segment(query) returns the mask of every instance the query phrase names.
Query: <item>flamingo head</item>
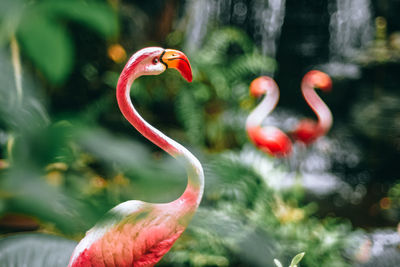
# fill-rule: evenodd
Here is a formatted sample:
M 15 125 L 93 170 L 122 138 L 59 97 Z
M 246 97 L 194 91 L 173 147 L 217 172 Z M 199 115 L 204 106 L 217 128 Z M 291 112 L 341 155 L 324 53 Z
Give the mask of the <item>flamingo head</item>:
M 332 81 L 330 77 L 326 73 L 316 70 L 311 70 L 304 76 L 303 81 L 303 82 L 312 86 L 312 87 L 322 89 L 320 90 L 328 92 L 331 90 L 332 86 Z
M 192 73 L 190 64 L 188 59 L 185 54 L 180 51 L 171 49 L 166 49 L 159 47 L 149 47 L 140 50 L 132 56 L 127 64 L 128 65 L 124 68 L 128 70 L 132 68 L 139 71 L 140 75 L 157 75 L 163 72 L 168 68 L 173 68 L 179 71 L 182 76 L 189 82 L 193 81 L 192 80 Z M 138 62 L 138 64 L 134 65 L 133 62 Z
M 260 76 L 252 81 L 249 88 L 250 90 L 250 95 L 257 98 L 265 94 L 270 87 L 276 86 L 276 85 L 273 79 L 269 77 L 265 76 Z

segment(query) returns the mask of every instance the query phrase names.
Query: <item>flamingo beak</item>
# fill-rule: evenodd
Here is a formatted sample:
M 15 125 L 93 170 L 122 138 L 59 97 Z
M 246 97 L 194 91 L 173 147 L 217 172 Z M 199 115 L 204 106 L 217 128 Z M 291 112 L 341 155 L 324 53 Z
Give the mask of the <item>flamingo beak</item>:
M 173 68 L 177 69 L 180 73 L 188 82 L 192 82 L 192 72 L 190 64 L 188 59 L 185 54 L 180 51 L 171 49 L 165 49 L 160 58 L 161 62 L 168 68 Z

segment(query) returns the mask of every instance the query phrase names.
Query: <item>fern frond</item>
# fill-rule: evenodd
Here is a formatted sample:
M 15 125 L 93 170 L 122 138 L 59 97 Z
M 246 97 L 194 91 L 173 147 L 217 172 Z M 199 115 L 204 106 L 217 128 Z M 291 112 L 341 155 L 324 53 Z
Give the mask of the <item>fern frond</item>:
M 276 69 L 276 62 L 272 59 L 268 57 L 262 55 L 258 53 L 249 54 L 243 55 L 234 60 L 234 61 L 231 65 L 231 67 L 227 69 L 226 73 L 230 80 L 240 80 L 247 77 L 244 76 L 250 74 L 255 76 L 260 74 L 271 73 Z
M 228 53 L 228 49 L 231 44 L 235 44 L 246 54 L 252 52 L 254 48 L 253 44 L 247 35 L 241 30 L 229 27 L 227 27 L 215 31 L 211 34 L 206 43 L 198 54 L 199 61 L 203 63 L 220 64 L 226 63 Z
M 197 103 L 194 98 L 193 94 L 188 90 L 180 90 L 177 99 L 176 104 L 176 109 L 179 119 L 183 125 L 190 142 L 196 145 L 204 145 L 204 134 L 203 127 L 205 123 L 204 121 L 203 110 L 199 108 Z

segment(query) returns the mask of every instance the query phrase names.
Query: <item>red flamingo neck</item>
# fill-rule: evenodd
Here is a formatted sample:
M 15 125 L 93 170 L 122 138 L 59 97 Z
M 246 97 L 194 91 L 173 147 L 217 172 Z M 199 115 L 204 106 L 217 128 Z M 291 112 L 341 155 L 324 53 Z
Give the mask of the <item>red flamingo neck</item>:
M 268 115 L 275 107 L 276 106 L 279 99 L 279 91 L 277 86 L 275 82 L 271 82 L 272 86 L 269 86 L 266 88 L 266 92 L 264 97 L 258 106 L 251 112 L 246 121 L 246 129 L 248 130 L 253 127 L 261 125 L 263 121 Z
M 202 167 L 197 158 L 184 147 L 175 141 L 168 137 L 144 120 L 136 110 L 131 102 L 130 93 L 130 89 L 132 84 L 135 79 L 142 75 L 142 70 L 139 66 L 140 62 L 146 55 L 138 56 L 135 54 L 130 59 L 123 70 L 118 81 L 116 95 L 119 107 L 125 118 L 145 137 L 171 155 L 179 160 L 183 161 L 186 167 L 188 175 L 188 183 L 184 193 L 180 198 L 175 201 L 186 204 L 193 208 L 197 208 L 201 200 L 204 186 L 204 176 Z
M 321 132 L 321 136 L 328 132 L 331 127 L 333 120 L 331 112 L 327 105 L 324 103 L 315 91 L 315 85 L 307 81 L 303 81 L 301 86 L 303 95 L 306 101 L 311 108 L 318 117 L 318 128 Z

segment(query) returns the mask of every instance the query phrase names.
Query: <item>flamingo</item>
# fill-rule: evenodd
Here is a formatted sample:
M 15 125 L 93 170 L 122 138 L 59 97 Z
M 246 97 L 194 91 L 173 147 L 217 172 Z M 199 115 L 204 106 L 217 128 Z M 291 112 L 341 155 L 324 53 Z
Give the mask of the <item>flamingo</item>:
M 159 75 L 168 68 L 176 68 L 188 82 L 192 82 L 192 74 L 190 64 L 186 56 L 180 51 L 155 47 L 149 47 L 138 51 L 130 58 L 119 77 L 116 93 L 118 105 L 123 115 L 141 134 L 175 158 L 184 163 L 188 176 L 187 186 L 182 195 L 177 199 L 168 203 L 148 203 L 137 200 L 132 200 L 121 203 L 109 211 L 103 219 L 87 232 L 85 236 L 74 249 L 67 267 L 150 267 L 155 265 L 169 250 L 185 229 L 195 212 L 202 198 L 204 186 L 204 176 L 202 166 L 196 157 L 181 145 L 163 134 L 148 123 L 138 114 L 130 99 L 130 88 L 135 79 L 143 75 Z M 26 245 L 40 243 L 38 239 L 54 243 L 54 237 L 47 235 L 22 235 L 15 238 L 9 238 L 0 242 L 0 248 L 9 245 L 12 252 L 15 246 L 13 242 L 23 239 L 27 241 L 21 244 L 21 250 L 26 249 Z M 68 243 L 64 252 L 69 253 L 70 242 Z M 22 257 L 27 255 L 23 251 L 19 251 Z M 5 257 L 4 253 L 0 253 L 0 258 Z M 57 255 L 63 252 L 57 251 Z
M 116 94 L 119 107 L 125 117 L 141 134 L 172 156 L 184 162 L 187 170 L 188 178 L 187 186 L 183 194 L 176 200 L 169 203 L 162 203 L 156 204 L 133 200 L 122 203 L 112 209 L 104 219 L 91 229 L 76 247 L 71 257 L 68 267 L 93 266 L 115 266 L 122 267 L 126 266 L 143 267 L 154 266 L 172 246 L 185 229 L 196 210 L 201 200 L 204 186 L 204 176 L 202 167 L 198 159 L 185 148 L 156 129 L 144 120 L 135 109 L 130 98 L 130 91 L 131 85 L 136 78 L 143 75 L 159 75 L 168 68 L 176 68 L 188 82 L 192 82 L 192 74 L 190 64 L 186 56 L 180 51 L 155 47 L 149 47 L 138 51 L 130 58 L 123 70 L 118 81 Z
M 254 97 L 261 97 L 262 95 L 266 95 L 257 107 L 251 112 L 246 121 L 246 128 L 249 138 L 256 147 L 274 157 L 286 157 L 290 155 L 292 148 L 292 143 L 288 136 L 278 128 L 273 126 L 268 126 L 262 127 L 261 124 L 264 119 L 275 107 L 279 98 L 279 90 L 277 85 L 273 79 L 267 76 L 261 76 L 252 81 L 250 85 L 250 94 Z
M 301 89 L 303 95 L 308 104 L 318 117 L 318 123 L 310 119 L 303 119 L 292 133 L 293 138 L 301 143 L 308 145 L 316 141 L 321 136 L 325 135 L 331 127 L 333 119 L 331 112 L 327 106 L 316 93 L 314 89 L 318 88 L 325 92 L 331 91 L 332 85 L 332 80 L 326 73 L 316 70 L 311 70 L 302 78 Z

